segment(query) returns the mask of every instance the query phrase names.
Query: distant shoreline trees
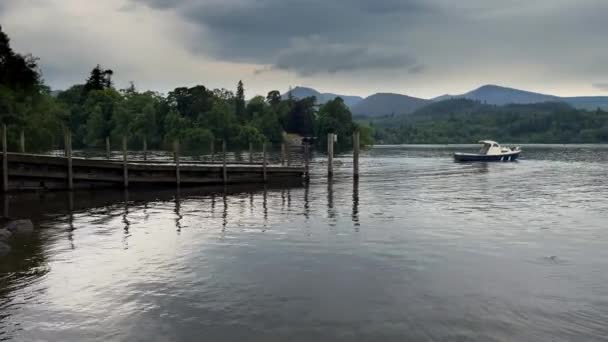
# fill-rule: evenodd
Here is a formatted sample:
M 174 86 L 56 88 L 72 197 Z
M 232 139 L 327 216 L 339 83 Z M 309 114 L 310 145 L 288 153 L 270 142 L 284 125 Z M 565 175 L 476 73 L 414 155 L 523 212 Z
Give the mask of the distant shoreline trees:
M 125 135 L 129 137 L 129 144 L 141 144 L 145 138 L 150 148 L 169 148 L 175 139 L 179 139 L 182 148 L 188 150 L 206 149 L 212 141 L 226 139 L 229 144 L 236 147 L 246 147 L 250 142 L 258 144 L 263 142 L 282 143 L 284 132 L 313 136 L 331 131 L 346 132 L 354 127 L 350 113 L 344 113 L 345 106 L 328 104 L 317 109 L 315 98 L 295 99 L 291 97 L 283 99 L 279 91 L 273 89 L 265 97 L 257 96 L 246 102 L 245 97 L 245 87 L 242 81 L 238 82 L 235 93 L 225 89 L 209 89 L 202 85 L 191 87 L 179 87 L 165 95 L 151 91 L 138 91 L 133 83 L 126 89 L 117 90 L 113 83 L 114 72 L 99 65 L 94 67 L 83 84 L 74 85 L 53 97 L 42 81 L 36 58 L 20 55 L 10 49 L 9 38 L 0 28 L 0 120 L 11 127 L 9 139 L 12 145 L 16 144 L 18 131 L 27 130 L 29 148 L 41 150 L 60 147 L 63 127 L 71 129 L 74 148 L 101 148 L 107 136 L 116 143 Z M 334 115 L 339 119 L 331 120 Z

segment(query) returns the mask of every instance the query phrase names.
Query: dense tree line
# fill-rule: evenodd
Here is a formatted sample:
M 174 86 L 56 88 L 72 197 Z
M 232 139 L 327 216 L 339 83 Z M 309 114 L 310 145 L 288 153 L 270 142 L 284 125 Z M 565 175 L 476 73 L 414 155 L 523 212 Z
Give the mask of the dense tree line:
M 492 139 L 504 142 L 525 143 L 608 143 L 608 112 L 598 109 L 594 111 L 578 110 L 564 103 L 540 103 L 536 104 L 496 106 L 466 99 L 454 99 L 434 103 L 406 116 L 380 119 L 372 122 L 375 138 L 378 142 L 392 144 L 413 143 L 418 144 L 473 143 L 482 139 Z
M 341 137 L 338 148 L 350 148 L 352 132 L 355 128 L 350 111 L 340 98 L 317 108 L 315 98 L 295 99 L 289 95 L 285 100 L 277 90 L 270 91 L 266 97 L 256 96 L 249 101 L 245 101 L 245 85 L 239 80 L 235 92 L 224 89 L 210 89 L 202 85 L 177 88 L 165 95 L 150 91 L 139 91 L 133 83 L 125 89 L 116 89 L 112 80 L 114 72 L 99 65 L 93 68 L 83 84 L 75 85 L 53 96 L 48 88 L 43 83 L 36 59 L 31 56 L 17 54 L 11 49 L 9 38 L 0 28 L 0 120 L 9 126 L 9 140 L 14 149 L 20 130 L 26 131 L 28 148 L 40 150 L 61 147 L 62 133 L 67 127 L 71 130 L 74 148 L 98 148 L 103 146 L 106 136 L 116 143 L 124 136 L 128 136 L 130 146 L 139 147 L 145 137 L 150 148 L 169 148 L 174 140 L 179 139 L 181 146 L 189 150 L 202 150 L 207 148 L 211 142 L 225 139 L 233 147 L 244 147 L 250 142 L 258 144 L 264 142 L 279 143 L 283 141 L 286 132 L 311 137 L 318 136 L 322 137 L 331 131 Z M 324 139 L 318 139 L 317 143 L 320 147 Z M 368 136 L 364 141 L 371 141 Z

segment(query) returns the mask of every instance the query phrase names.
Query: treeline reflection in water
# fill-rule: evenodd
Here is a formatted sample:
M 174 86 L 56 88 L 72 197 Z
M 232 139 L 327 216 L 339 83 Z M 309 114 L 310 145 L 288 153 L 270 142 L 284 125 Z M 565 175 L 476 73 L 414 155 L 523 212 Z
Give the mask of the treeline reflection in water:
M 11 320 L 11 313 L 17 312 L 22 301 L 36 300 L 36 292 L 23 293 L 24 288 L 33 287 L 51 271 L 49 264 L 66 250 L 86 249 L 91 247 L 92 239 L 112 237 L 120 240 L 120 248 L 129 249 L 134 229 L 143 229 L 152 222 L 163 229 L 172 226 L 177 237 L 185 229 L 204 229 L 220 241 L 229 237 L 229 228 L 249 233 L 253 229 L 263 233 L 274 223 L 288 220 L 289 215 L 302 216 L 308 221 L 311 217 L 311 208 L 320 205 L 310 203 L 325 195 L 326 217 L 331 227 L 336 225 L 336 213 L 333 182 L 328 182 L 322 193 L 311 194 L 310 185 L 303 183 L 299 186 L 245 185 L 218 186 L 199 188 L 108 190 L 11 194 L 2 196 L 2 207 L 6 217 L 31 219 L 37 228 L 33 235 L 15 238 L 13 252 L 0 263 L 0 341 L 11 339 L 12 333 L 25 328 L 22 324 Z M 351 214 L 354 230 L 359 230 L 359 182 L 355 180 L 343 186 L 352 185 Z M 68 276 L 79 277 L 77 273 Z

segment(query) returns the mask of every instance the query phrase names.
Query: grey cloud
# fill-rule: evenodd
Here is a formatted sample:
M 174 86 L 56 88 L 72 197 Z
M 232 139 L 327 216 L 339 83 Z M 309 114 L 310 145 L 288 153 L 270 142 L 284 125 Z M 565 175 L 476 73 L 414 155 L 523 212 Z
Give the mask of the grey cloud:
M 600 83 L 594 83 L 592 86 L 597 89 L 603 91 L 608 91 L 608 82 L 602 82 Z
M 176 11 L 189 21 L 196 24 L 206 33 L 204 41 L 191 40 L 187 42 L 191 50 L 225 60 L 272 65 L 274 69 L 291 70 L 301 75 L 308 75 L 325 72 L 339 72 L 371 69 L 411 67 L 415 62 L 414 52 L 402 47 L 402 41 L 408 27 L 415 24 L 419 18 L 438 10 L 422 0 L 339 0 L 329 1 L 321 0 L 295 1 L 273 0 L 256 1 L 234 0 L 216 0 L 204 1 L 184 0 L 172 2 L 165 0 L 132 0 L 139 4 L 146 4 L 153 8 Z
M 391 68 L 414 67 L 416 62 L 415 58 L 400 50 L 356 44 L 330 43 L 318 37 L 313 37 L 309 39 L 293 39 L 292 47 L 279 51 L 275 66 L 277 69 L 294 71 L 303 76 L 326 72 L 333 73 L 382 68 Z

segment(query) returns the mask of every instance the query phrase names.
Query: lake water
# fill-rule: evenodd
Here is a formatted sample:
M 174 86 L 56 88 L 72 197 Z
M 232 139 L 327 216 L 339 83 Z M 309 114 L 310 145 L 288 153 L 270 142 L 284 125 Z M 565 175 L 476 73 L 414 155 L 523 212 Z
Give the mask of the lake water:
M 352 182 L 350 156 L 338 157 L 335 180 L 329 184 L 323 174 L 326 167 L 319 156 L 310 186 L 286 189 L 255 186 L 208 189 L 84 193 L 13 196 L 8 200 L 10 215 L 33 217 L 38 227 L 34 235 L 11 241 L 14 251 L 0 262 L 0 340 L 33 341 L 389 341 L 596 341 L 608 338 L 608 147 L 595 145 L 565 146 L 525 146 L 522 160 L 516 163 L 458 164 L 452 161 L 451 152 L 470 147 L 412 146 L 377 147 L 363 154 L 360 182 Z

